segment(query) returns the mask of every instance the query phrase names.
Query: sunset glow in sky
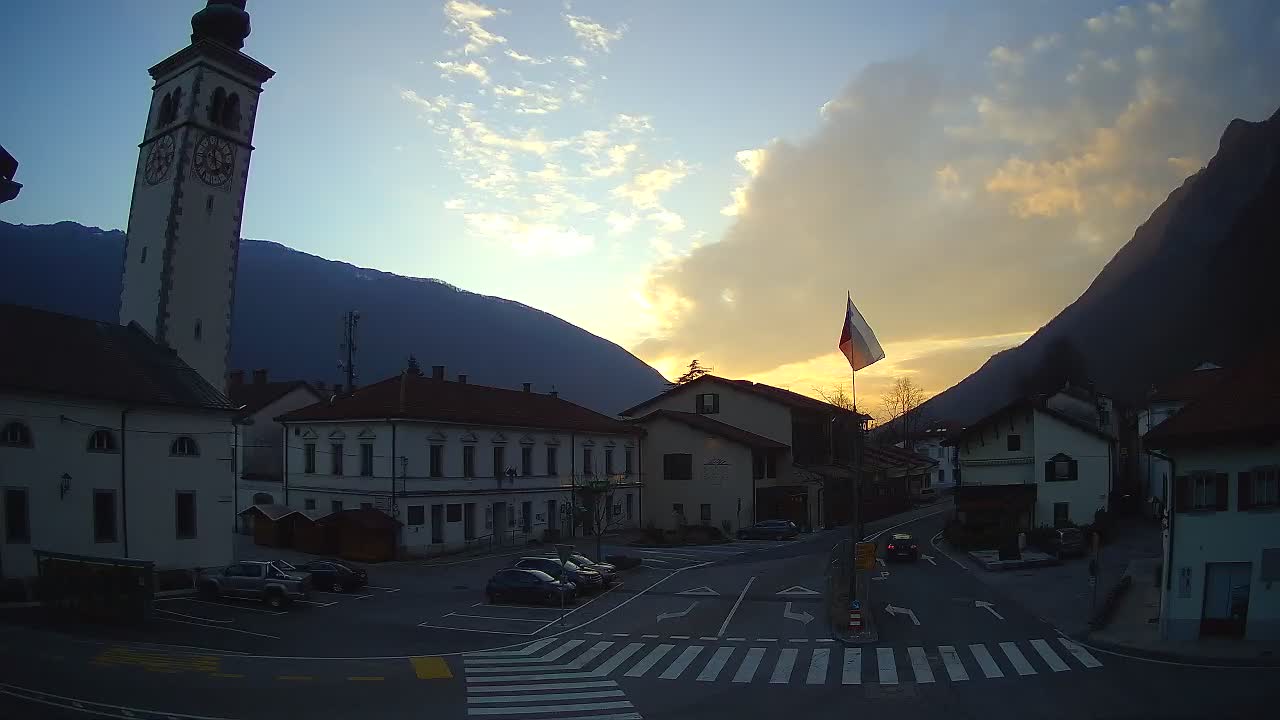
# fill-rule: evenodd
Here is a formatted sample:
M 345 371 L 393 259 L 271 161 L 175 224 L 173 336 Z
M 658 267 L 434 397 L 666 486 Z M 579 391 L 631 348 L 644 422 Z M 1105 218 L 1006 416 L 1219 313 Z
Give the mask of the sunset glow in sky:
M 720 374 L 778 384 L 802 392 L 848 380 L 848 366 L 836 348 L 847 290 L 879 336 L 888 358 L 859 374 L 858 394 L 876 396 L 890 377 L 908 373 L 930 393 L 946 389 L 999 350 L 1019 343 L 1075 298 L 1164 197 L 1210 158 L 1231 118 L 1264 119 L 1280 105 L 1280 6 L 1267 2 L 926 2 L 744 2 L 733 0 L 627 2 L 250 0 L 253 29 L 244 51 L 278 71 L 262 97 L 243 233 L 314 254 L 407 275 L 432 277 L 543 309 L 626 347 L 671 378 L 694 356 Z M 185 44 L 199 0 L 104 3 L 18 0 L 7 9 L 0 39 L 25 68 L 1 81 L 12 112 L 0 113 L 0 140 L 19 160 L 23 194 L 0 210 L 0 220 L 32 224 L 71 220 L 107 228 L 125 228 L 136 154 L 151 88 L 145 69 Z

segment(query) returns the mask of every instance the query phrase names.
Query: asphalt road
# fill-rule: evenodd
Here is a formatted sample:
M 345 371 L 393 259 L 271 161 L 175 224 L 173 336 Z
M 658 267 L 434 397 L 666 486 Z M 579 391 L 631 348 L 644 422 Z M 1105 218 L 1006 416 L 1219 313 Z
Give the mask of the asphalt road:
M 941 505 L 916 511 L 920 519 L 897 518 L 869 525 L 872 533 L 897 525 L 915 535 L 925 557 L 914 563 L 885 563 L 867 601 L 880 632 L 877 643 L 849 648 L 833 640 L 820 601 L 828 555 L 842 532 L 822 533 L 789 543 L 745 542 L 712 547 L 643 550 L 644 563 L 608 592 L 569 608 L 562 624 L 559 609 L 487 605 L 482 597 L 483 580 L 512 557 L 487 558 L 445 567 L 397 566 L 379 567 L 374 591 L 314 599 L 316 603 L 273 616 L 255 604 L 166 602 L 167 621 L 140 630 L 50 626 L 0 615 L 0 717 L 275 718 L 315 714 L 335 718 L 456 717 L 472 720 L 745 718 L 785 716 L 844 717 L 862 710 L 909 718 L 1002 717 L 1264 717 L 1274 711 L 1280 670 L 1188 667 L 1125 657 L 1073 644 L 1046 622 L 973 576 L 981 570 L 931 547 L 946 508 Z

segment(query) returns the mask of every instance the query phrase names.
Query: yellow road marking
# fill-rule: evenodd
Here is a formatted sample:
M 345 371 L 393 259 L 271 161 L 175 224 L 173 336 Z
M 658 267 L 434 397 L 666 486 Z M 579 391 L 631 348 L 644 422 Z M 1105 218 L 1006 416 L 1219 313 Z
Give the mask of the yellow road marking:
M 224 678 L 241 678 L 246 677 L 242 674 L 228 673 L 216 672 L 209 674 L 213 677 Z
M 381 681 L 385 680 L 385 676 L 349 676 L 346 680 L 353 681 Z
M 276 680 L 285 681 L 310 681 L 314 679 L 312 676 L 305 676 L 285 675 L 277 676 Z
M 450 679 L 454 676 L 443 658 L 433 656 L 427 657 L 422 656 L 409 658 L 418 679 Z

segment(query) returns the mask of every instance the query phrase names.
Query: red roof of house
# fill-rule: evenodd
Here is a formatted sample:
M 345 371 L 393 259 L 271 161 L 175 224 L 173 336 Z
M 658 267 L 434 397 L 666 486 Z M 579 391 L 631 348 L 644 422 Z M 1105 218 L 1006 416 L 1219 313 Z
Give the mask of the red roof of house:
M 311 388 L 311 384 L 301 380 L 292 381 L 254 382 L 231 383 L 228 388 L 231 401 L 235 406 L 243 406 L 242 412 L 247 415 L 253 414 L 297 388 L 302 387 Z M 312 390 L 315 399 L 320 399 L 321 394 Z
M 1219 367 L 1196 369 L 1173 378 L 1168 382 L 1157 387 L 1151 398 L 1152 402 L 1185 402 L 1201 396 L 1213 390 L 1227 375 L 1226 371 Z
M 16 305 L 0 304 L 0 338 L 6 346 L 0 354 L 0 389 L 21 392 L 30 392 L 132 404 L 230 410 L 234 407 L 223 393 L 208 382 L 169 348 L 157 343 L 135 324 L 125 325 L 97 321 Z
M 825 413 L 851 414 L 851 412 L 832 404 L 781 388 L 745 380 L 734 380 L 708 374 L 682 385 L 675 386 L 658 395 L 619 413 L 622 416 L 632 416 L 636 411 L 649 405 L 662 398 L 700 383 L 718 383 L 730 386 L 782 404 L 792 408 Z M 870 416 L 863 414 L 863 420 L 870 420 Z
M 457 382 L 411 374 L 394 376 L 343 395 L 283 414 L 277 419 L 288 422 L 347 420 L 409 419 L 454 423 L 637 435 L 638 428 L 552 395 Z
M 743 445 L 760 450 L 776 450 L 787 449 L 788 445 L 716 420 L 700 414 L 660 409 L 631 421 L 632 423 L 643 424 L 657 418 L 666 418 Z
M 1263 350 L 1236 369 L 1212 371 L 1225 374 L 1213 386 L 1143 437 L 1145 446 L 1160 449 L 1194 445 L 1210 445 L 1234 441 L 1273 440 L 1280 437 L 1280 373 L 1275 372 L 1280 363 L 1280 350 Z

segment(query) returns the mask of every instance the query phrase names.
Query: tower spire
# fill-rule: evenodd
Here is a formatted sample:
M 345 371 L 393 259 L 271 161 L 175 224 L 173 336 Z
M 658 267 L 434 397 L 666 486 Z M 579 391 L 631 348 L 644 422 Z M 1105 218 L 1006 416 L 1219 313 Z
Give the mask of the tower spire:
M 202 40 L 212 40 L 236 50 L 243 49 L 245 39 L 251 33 L 250 16 L 245 10 L 246 0 L 208 0 L 206 7 L 194 15 L 191 20 L 192 28 L 191 43 L 195 44 Z

